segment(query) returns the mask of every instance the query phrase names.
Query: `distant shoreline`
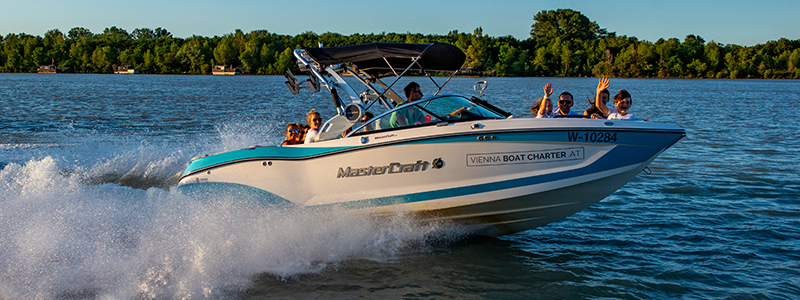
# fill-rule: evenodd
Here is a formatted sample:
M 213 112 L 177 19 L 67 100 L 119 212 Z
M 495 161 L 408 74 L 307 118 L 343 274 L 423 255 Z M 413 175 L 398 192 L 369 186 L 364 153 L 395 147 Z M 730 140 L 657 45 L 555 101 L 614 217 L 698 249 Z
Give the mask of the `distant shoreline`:
M 286 69 L 299 73 L 293 54 L 294 49 L 324 46 L 331 47 L 379 42 L 408 43 L 448 43 L 459 47 L 467 56 L 463 68 L 486 77 L 572 77 L 746 79 L 800 79 L 800 40 L 781 39 L 749 47 L 707 41 L 698 35 L 687 35 L 682 41 L 676 38 L 660 39 L 655 42 L 639 40 L 635 37 L 619 36 L 602 28 L 578 12 L 568 9 L 559 9 L 555 11 L 542 11 L 535 16 L 530 38 L 522 41 L 511 36 L 493 37 L 486 36 L 480 27 L 469 33 L 454 30 L 445 35 L 426 35 L 417 33 L 341 34 L 308 32 L 293 36 L 277 34 L 261 29 L 245 33 L 240 30 L 223 36 L 176 38 L 165 29 L 137 28 L 130 33 L 114 26 L 96 34 L 82 27 L 75 27 L 65 33 L 53 28 L 42 37 L 19 33 L 0 37 L 0 73 L 35 73 L 39 67 L 48 72 L 105 74 L 112 73 L 120 66 L 128 66 L 143 74 L 211 74 L 213 69 L 236 69 L 243 75 L 282 75 Z M 563 20 L 583 20 L 576 23 Z
M 35 72 L 0 72 L 0 74 L 33 74 L 45 76 L 72 75 L 104 75 L 125 77 L 136 76 L 152 76 L 156 75 L 167 76 L 202 76 L 225 77 L 249 77 L 270 76 L 283 77 L 283 75 L 269 74 L 250 74 L 228 75 L 196 74 L 176 74 L 172 73 L 164 74 L 150 74 L 146 73 L 134 74 L 95 73 L 72 73 L 66 72 L 54 74 L 39 74 Z M 796 78 L 692 78 L 670 77 L 658 78 L 660 77 L 608 77 L 619 79 L 655 79 L 678 80 L 791 80 L 799 80 Z M 456 75 L 453 77 L 464 78 L 546 78 L 599 78 L 603 76 L 483 76 L 461 75 Z M 406 75 L 403 77 L 417 77 L 424 78 L 424 75 Z M 446 76 L 432 76 L 435 77 L 448 77 Z

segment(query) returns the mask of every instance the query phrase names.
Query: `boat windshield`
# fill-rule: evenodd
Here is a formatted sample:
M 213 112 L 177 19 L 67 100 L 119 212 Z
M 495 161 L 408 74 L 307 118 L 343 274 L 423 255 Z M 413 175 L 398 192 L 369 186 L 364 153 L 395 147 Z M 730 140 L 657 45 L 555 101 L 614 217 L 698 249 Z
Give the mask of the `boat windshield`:
M 421 100 L 408 104 L 401 105 L 396 108 L 378 116 L 368 121 L 366 125 L 359 129 L 354 134 L 376 131 L 380 131 L 415 126 L 435 124 L 443 122 L 456 122 L 481 119 L 504 119 L 504 117 L 486 109 L 470 101 L 466 97 L 455 95 L 444 95 L 436 97 Z

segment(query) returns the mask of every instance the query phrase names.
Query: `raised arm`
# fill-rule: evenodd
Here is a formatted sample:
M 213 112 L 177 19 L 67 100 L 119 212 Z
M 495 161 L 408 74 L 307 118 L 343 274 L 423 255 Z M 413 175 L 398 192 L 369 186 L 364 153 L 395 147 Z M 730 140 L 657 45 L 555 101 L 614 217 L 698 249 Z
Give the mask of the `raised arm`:
M 547 111 L 547 107 L 548 107 L 551 101 L 548 97 L 543 97 L 539 103 L 539 105 L 537 117 L 540 115 L 545 116 Z
M 609 88 L 610 79 L 604 77 L 599 79 L 599 82 L 596 91 L 595 101 L 595 105 L 603 114 L 607 115 L 609 112 L 609 110 L 606 105 L 601 102 L 601 92 Z
M 545 98 L 549 98 L 550 95 L 552 95 L 553 91 L 552 87 L 550 83 L 547 83 L 544 87 L 544 96 Z

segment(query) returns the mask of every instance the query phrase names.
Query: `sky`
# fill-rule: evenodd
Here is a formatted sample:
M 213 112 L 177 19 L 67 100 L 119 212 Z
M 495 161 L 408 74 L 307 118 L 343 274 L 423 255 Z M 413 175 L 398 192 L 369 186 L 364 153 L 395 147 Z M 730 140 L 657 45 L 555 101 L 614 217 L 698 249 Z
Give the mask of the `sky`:
M 317 33 L 333 32 L 345 35 L 390 32 L 400 33 L 445 34 L 453 30 L 470 33 L 480 26 L 487 36 L 498 37 L 510 35 L 520 40 L 528 39 L 534 15 L 540 11 L 567 8 L 578 11 L 610 32 L 653 42 L 661 38 L 677 38 L 682 40 L 689 34 L 699 35 L 707 41 L 750 46 L 784 38 L 795 40 L 800 39 L 800 0 L 688 0 L 654 1 L 645 0 L 599 1 L 581 0 L 569 1 L 525 0 L 411 0 L 395 1 L 375 0 L 367 1 L 345 0 L 332 1 L 306 0 L 283 1 L 261 0 L 236 0 L 220 1 L 198 0 L 138 0 L 134 1 L 100 0 L 71 1 L 57 0 L 0 0 L 0 34 L 21 33 L 42 36 L 49 30 L 58 29 L 65 33 L 75 27 L 83 27 L 100 34 L 106 28 L 113 26 L 132 32 L 136 28 L 164 28 L 177 37 L 185 38 L 194 35 L 209 37 L 226 35 L 240 29 L 245 32 L 264 30 L 278 34 L 295 35 L 309 31 Z

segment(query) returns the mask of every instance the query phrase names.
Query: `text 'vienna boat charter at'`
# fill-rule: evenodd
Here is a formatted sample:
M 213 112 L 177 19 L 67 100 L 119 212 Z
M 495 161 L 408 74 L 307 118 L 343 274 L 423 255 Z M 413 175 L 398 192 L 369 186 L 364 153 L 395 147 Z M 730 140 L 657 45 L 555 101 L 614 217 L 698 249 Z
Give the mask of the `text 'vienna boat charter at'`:
M 257 146 L 193 158 L 180 179 L 180 185 L 228 184 L 253 188 L 273 199 L 293 206 L 311 208 L 343 208 L 377 215 L 403 213 L 425 220 L 443 220 L 466 226 L 478 234 L 496 236 L 528 230 L 565 218 L 594 204 L 620 188 L 642 171 L 661 153 L 685 136 L 685 131 L 678 126 L 641 121 L 574 118 L 537 119 L 515 117 L 479 98 L 440 93 L 465 61 L 465 54 L 453 45 L 441 43 L 424 44 L 372 43 L 352 46 L 298 49 L 294 53 L 300 70 L 308 72 L 308 84 L 315 92 L 324 86 L 330 93 L 338 114 L 321 125 L 316 142 L 289 146 Z M 428 76 L 438 89 L 432 96 L 407 103 L 391 89 L 402 76 L 412 72 Z M 287 85 L 296 95 L 301 83 L 287 70 Z M 450 73 L 444 82 L 437 82 L 428 74 L 433 71 Z M 360 122 L 368 110 L 375 116 L 365 122 Z M 364 86 L 360 93 L 352 86 Z M 417 120 L 399 123 L 398 119 Z

